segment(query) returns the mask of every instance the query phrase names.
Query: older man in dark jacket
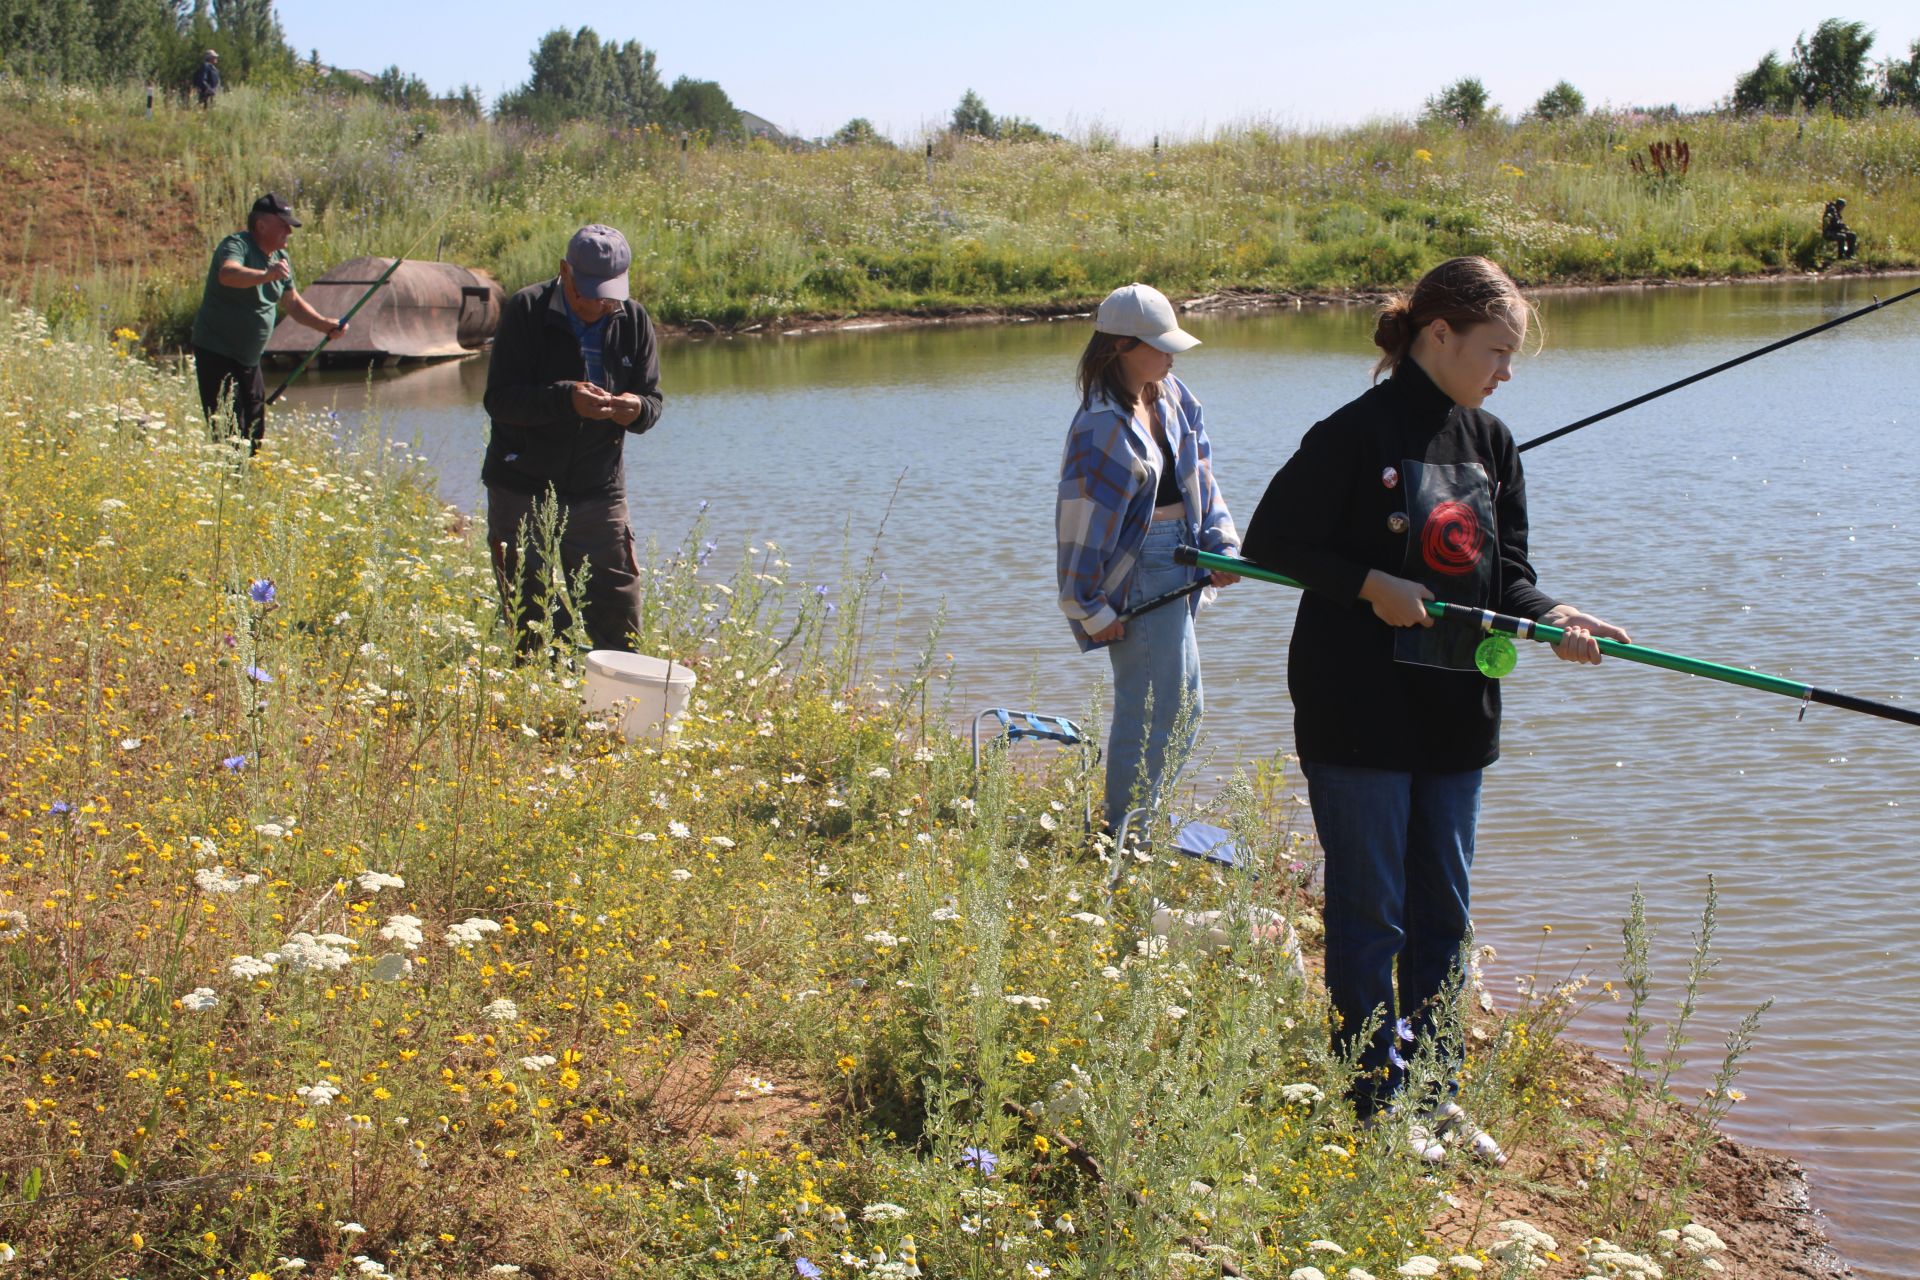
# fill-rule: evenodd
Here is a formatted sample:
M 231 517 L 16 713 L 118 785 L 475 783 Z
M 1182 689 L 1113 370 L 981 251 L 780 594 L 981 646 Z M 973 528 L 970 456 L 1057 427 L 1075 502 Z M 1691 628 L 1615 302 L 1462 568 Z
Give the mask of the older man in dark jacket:
M 565 525 L 558 540 L 562 568 L 570 585 L 582 563 L 589 567 L 585 598 L 577 603 L 589 639 L 595 648 L 631 650 L 641 601 L 638 562 L 624 493 L 624 438 L 650 430 L 662 413 L 656 338 L 649 316 L 627 293 L 631 253 L 620 231 L 592 224 L 574 234 L 556 278 L 524 288 L 508 301 L 494 342 L 484 402 L 492 423 L 482 476 L 488 497 L 488 534 L 507 615 L 518 629 L 545 617 L 542 603 L 551 591 L 551 573 L 533 529 L 534 502 L 550 494 Z M 549 619 L 556 635 L 572 623 L 564 608 Z M 532 632 L 521 630 L 522 646 L 537 642 Z

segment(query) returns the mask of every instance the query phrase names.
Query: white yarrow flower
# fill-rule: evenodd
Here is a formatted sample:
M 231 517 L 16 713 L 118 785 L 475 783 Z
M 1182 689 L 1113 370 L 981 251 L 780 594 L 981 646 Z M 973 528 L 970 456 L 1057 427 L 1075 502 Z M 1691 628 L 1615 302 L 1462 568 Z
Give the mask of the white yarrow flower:
M 520 1015 L 517 1005 L 513 1000 L 501 996 L 490 1002 L 482 1011 L 484 1016 L 493 1021 L 504 1024 L 517 1021 Z

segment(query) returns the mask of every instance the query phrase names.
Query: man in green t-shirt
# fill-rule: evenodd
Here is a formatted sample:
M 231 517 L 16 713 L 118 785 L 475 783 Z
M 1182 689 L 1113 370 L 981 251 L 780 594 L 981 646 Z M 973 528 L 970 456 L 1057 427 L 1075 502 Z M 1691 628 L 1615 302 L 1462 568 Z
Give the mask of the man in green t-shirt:
M 214 252 L 191 337 L 202 404 L 211 427 L 222 400 L 230 398 L 241 433 L 248 438 L 252 452 L 257 452 L 264 434 L 266 391 L 260 365 L 264 349 L 273 331 L 278 305 L 284 300 L 288 314 L 299 323 L 337 338 L 346 329 L 346 323 L 320 315 L 297 294 L 285 248 L 292 229 L 301 225 L 286 202 L 271 192 L 256 200 L 248 216 L 247 229 L 224 237 Z

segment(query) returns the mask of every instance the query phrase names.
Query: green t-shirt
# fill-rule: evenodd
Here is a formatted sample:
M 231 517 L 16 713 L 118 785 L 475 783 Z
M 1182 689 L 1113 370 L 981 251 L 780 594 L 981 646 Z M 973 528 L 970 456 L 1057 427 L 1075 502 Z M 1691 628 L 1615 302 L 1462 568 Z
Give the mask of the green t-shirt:
M 195 318 L 191 340 L 193 345 L 227 356 L 246 367 L 259 364 L 275 323 L 280 296 L 294 287 L 292 279 L 245 288 L 230 287 L 219 282 L 220 267 L 232 262 L 250 269 L 264 270 L 273 262 L 288 260 L 283 249 L 269 256 L 262 251 L 248 232 L 236 232 L 223 239 L 214 251 L 205 286 L 202 305 Z

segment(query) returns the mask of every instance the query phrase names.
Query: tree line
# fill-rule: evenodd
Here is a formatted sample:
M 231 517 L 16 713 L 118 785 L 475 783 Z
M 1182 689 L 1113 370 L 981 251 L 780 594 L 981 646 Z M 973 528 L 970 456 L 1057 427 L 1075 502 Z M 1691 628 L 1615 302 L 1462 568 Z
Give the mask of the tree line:
M 181 90 L 206 49 L 216 50 L 225 82 L 367 94 L 405 108 L 436 106 L 478 115 L 480 94 L 468 85 L 447 98 L 436 98 L 421 79 L 393 65 L 373 76 L 350 75 L 322 65 L 318 50 L 302 60 L 288 45 L 271 0 L 0 0 L 0 73 L 88 84 L 137 78 Z M 530 77 L 494 104 L 497 116 L 547 127 L 574 120 L 702 134 L 716 141 L 740 141 L 746 136 L 741 113 L 720 83 L 682 75 L 667 85 L 657 68 L 657 54 L 636 40 L 605 41 L 590 27 L 549 30 L 530 55 Z M 1864 23 L 1832 18 L 1798 37 L 1784 59 L 1773 49 L 1736 82 L 1724 106 L 1738 112 L 1824 110 L 1851 117 L 1876 106 L 1920 109 L 1920 38 L 1901 55 L 1875 62 L 1870 58 L 1876 36 Z M 953 110 L 946 131 L 951 136 L 1018 142 L 1058 138 L 1028 118 L 994 114 L 970 88 Z M 1462 77 L 1426 100 L 1423 119 L 1469 127 L 1500 114 L 1478 77 Z M 1538 99 L 1525 117 L 1553 121 L 1584 115 L 1587 99 L 1571 82 L 1561 80 Z M 855 117 L 823 142 L 845 146 L 892 146 L 868 119 Z

